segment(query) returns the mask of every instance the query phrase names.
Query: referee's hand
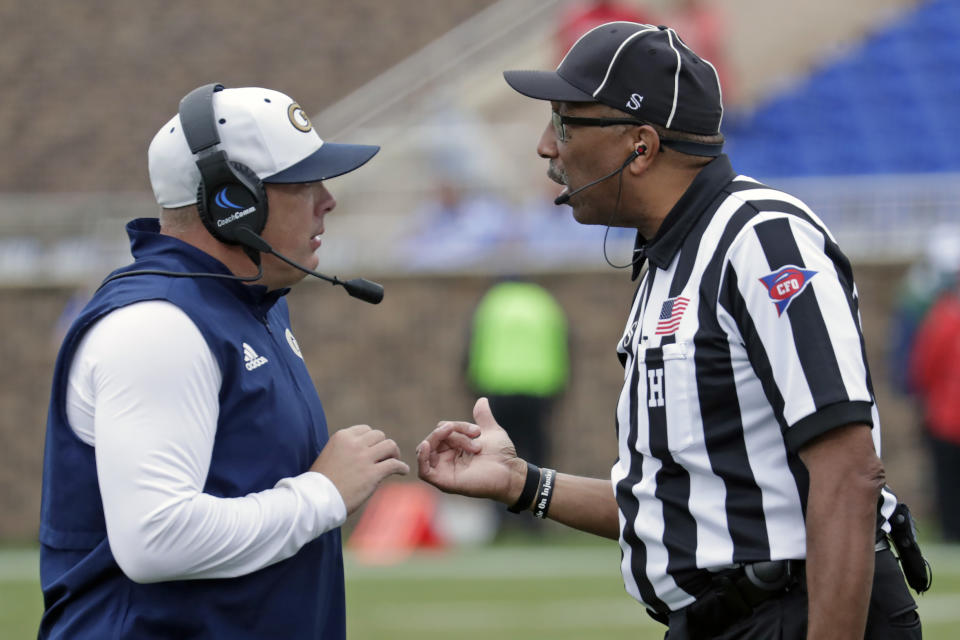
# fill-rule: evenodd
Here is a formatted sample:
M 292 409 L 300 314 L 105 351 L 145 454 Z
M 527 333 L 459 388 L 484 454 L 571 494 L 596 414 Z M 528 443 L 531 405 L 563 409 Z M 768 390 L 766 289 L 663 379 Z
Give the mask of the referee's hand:
M 406 475 L 410 470 L 408 465 L 400 460 L 400 452 L 396 443 L 382 432 L 367 425 L 354 425 L 334 433 L 309 470 L 324 474 L 337 488 L 346 506 L 349 515 L 365 502 L 384 479 L 391 475 Z
M 418 474 L 420 478 L 445 492 L 483 498 L 489 498 L 511 504 L 516 500 L 525 478 L 526 464 L 517 457 L 514 445 L 507 434 L 495 421 L 486 398 L 479 398 L 473 411 L 476 424 L 459 421 L 443 421 L 417 446 Z

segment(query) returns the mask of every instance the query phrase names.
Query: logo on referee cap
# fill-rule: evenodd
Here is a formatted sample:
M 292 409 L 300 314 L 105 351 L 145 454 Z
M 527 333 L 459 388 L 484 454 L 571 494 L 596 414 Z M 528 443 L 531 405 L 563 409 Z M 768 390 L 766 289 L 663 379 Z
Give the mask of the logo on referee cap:
M 796 296 L 804 290 L 817 271 L 803 269 L 793 265 L 787 265 L 778 270 L 759 279 L 767 288 L 769 297 L 776 307 L 780 317 Z

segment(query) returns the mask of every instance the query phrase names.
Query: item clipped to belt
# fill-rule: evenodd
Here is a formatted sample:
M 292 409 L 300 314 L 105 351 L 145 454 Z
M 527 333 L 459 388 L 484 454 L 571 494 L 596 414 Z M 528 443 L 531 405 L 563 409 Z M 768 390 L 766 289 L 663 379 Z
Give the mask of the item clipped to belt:
M 718 573 L 710 577 L 708 587 L 696 600 L 684 610 L 691 637 L 707 637 L 712 632 L 717 632 L 750 615 L 755 607 L 765 601 L 783 594 L 800 585 L 804 579 L 805 562 L 801 560 L 780 560 L 747 564 L 737 569 Z M 648 610 L 649 615 L 664 624 L 670 624 L 668 615 Z
M 923 556 L 917 541 L 915 523 L 907 505 L 899 502 L 889 520 L 891 526 L 890 539 L 895 549 L 905 578 L 910 587 L 919 594 L 928 590 L 932 583 L 932 569 L 929 563 Z

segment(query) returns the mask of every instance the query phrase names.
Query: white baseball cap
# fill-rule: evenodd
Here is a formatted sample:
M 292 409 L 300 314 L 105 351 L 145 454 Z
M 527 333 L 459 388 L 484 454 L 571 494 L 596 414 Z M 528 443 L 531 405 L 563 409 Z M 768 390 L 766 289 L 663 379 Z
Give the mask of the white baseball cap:
M 379 151 L 379 146 L 328 143 L 320 138 L 306 114 L 296 101 L 283 93 L 263 88 L 231 88 L 213 92 L 213 107 L 220 141 L 219 148 L 225 151 L 230 160 L 244 164 L 266 183 L 302 183 L 319 181 L 342 175 L 363 165 Z M 196 203 L 201 176 L 182 129 L 180 117 L 177 113 L 160 129 L 151 141 L 148 152 L 149 177 L 157 203 L 165 208 L 175 208 Z

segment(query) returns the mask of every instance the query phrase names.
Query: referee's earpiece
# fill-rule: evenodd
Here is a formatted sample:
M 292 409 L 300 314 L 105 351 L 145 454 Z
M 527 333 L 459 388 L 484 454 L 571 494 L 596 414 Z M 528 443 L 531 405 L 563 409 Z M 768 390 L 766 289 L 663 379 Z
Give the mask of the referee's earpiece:
M 636 157 L 638 157 L 645 154 L 647 150 L 647 147 L 643 144 L 639 144 L 636 148 L 634 153 Z
M 268 205 L 265 187 L 255 172 L 244 164 L 230 160 L 224 150 L 215 148 L 220 142 L 213 102 L 214 93 L 224 89 L 222 84 L 209 84 L 193 90 L 180 101 L 179 114 L 184 134 L 192 153 L 199 154 L 197 165 L 201 178 L 197 195 L 197 206 L 201 221 L 214 238 L 224 243 L 251 248 L 246 229 L 260 235 L 267 221 Z M 259 264 L 259 251 L 247 251 L 252 259 Z M 218 124 L 229 125 L 222 119 Z

